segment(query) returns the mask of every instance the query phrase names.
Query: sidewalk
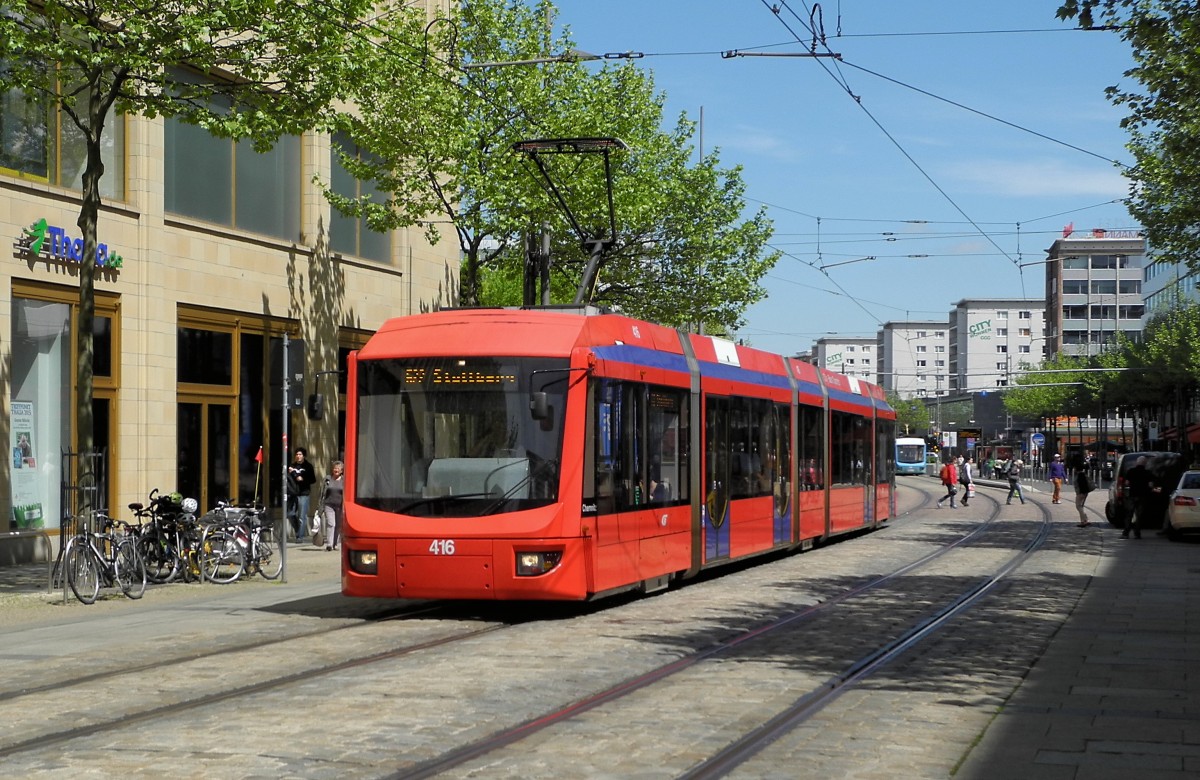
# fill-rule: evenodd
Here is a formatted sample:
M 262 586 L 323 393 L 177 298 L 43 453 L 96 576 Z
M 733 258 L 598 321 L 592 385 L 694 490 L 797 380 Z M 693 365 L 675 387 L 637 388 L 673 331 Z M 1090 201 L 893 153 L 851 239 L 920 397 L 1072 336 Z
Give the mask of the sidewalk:
M 1089 780 L 1200 777 L 1200 677 L 1194 670 L 1200 655 L 1200 541 L 1171 542 L 1151 531 L 1141 540 L 1120 540 L 1118 530 L 1101 521 L 1096 529 L 1077 532 L 1102 534 L 1102 558 L 1077 607 L 1041 654 L 1026 678 L 997 716 L 955 776 L 957 780 L 1039 780 L 1043 778 Z
M 0 625 L 5 626 L 46 621 L 75 620 L 81 613 L 75 610 L 88 610 L 88 615 L 125 610 L 234 597 L 265 603 L 330 594 L 340 594 L 340 552 L 329 551 L 306 544 L 289 543 L 286 553 L 286 570 L 282 580 L 269 581 L 257 575 L 226 585 L 175 582 L 162 585 L 149 585 L 142 599 L 130 601 L 116 589 L 104 589 L 94 605 L 82 605 L 68 588 L 65 592 L 61 586 L 52 591 L 47 591 L 47 568 L 44 562 L 0 566 Z

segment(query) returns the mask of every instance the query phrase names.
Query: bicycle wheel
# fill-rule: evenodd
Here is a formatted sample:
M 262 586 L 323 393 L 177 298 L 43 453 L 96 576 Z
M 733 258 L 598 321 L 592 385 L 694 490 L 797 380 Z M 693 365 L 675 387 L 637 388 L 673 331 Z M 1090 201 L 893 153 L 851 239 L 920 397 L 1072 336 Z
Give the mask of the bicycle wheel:
M 145 565 L 136 545 L 132 539 L 125 538 L 118 541 L 115 550 L 113 563 L 115 571 L 115 578 L 122 591 L 128 598 L 135 599 L 141 598 L 145 591 L 147 580 L 147 573 Z
M 283 565 L 282 558 L 278 551 L 275 536 L 269 528 L 263 528 L 254 545 L 257 569 L 262 576 L 269 580 L 275 580 L 281 575 Z
M 162 584 L 172 581 L 177 575 L 180 567 L 179 556 L 170 542 L 163 536 L 153 531 L 140 537 L 137 542 L 137 549 L 143 561 L 148 581 L 157 584 Z
M 68 583 L 79 601 L 85 604 L 94 604 L 100 589 L 100 567 L 95 555 L 88 544 L 80 542 L 71 546 L 65 563 L 65 567 Z
M 199 553 L 200 565 L 204 578 L 214 583 L 223 584 L 233 583 L 241 574 L 244 567 L 244 558 L 241 547 L 233 535 L 224 529 L 216 529 L 204 535 L 201 541 Z

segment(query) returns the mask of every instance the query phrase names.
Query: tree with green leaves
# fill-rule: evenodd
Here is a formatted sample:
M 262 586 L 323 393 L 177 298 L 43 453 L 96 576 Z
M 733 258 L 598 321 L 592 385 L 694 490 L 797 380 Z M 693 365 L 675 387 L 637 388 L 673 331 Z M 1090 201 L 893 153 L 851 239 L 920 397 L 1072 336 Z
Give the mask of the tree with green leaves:
M 929 415 L 925 405 L 921 400 L 914 398 L 904 399 L 893 392 L 887 392 L 887 402 L 896 412 L 897 435 L 917 435 L 917 431 L 926 431 L 929 427 Z
M 1121 125 L 1131 134 L 1127 145 L 1135 159 L 1135 165 L 1124 173 L 1132 180 L 1128 205 L 1131 213 L 1144 226 L 1151 244 L 1165 256 L 1184 263 L 1194 270 L 1200 269 L 1200 218 L 1196 204 L 1200 202 L 1200 86 L 1200 25 L 1196 25 L 1197 5 L 1190 0 L 1066 0 L 1058 10 L 1059 18 L 1078 18 L 1081 28 L 1104 26 L 1115 30 L 1132 48 L 1135 66 L 1124 75 L 1141 85 L 1141 90 L 1114 86 L 1106 89 L 1110 101 L 1129 110 Z
M 1004 393 L 1004 406 L 1010 414 L 1032 420 L 1048 417 L 1078 414 L 1083 411 L 1083 383 L 1086 372 L 1081 370 L 1088 367 L 1088 358 L 1060 352 L 1042 363 L 1039 369 L 1023 366 L 1014 386 Z
M 106 128 L 119 115 L 177 117 L 221 137 L 251 139 L 258 150 L 268 149 L 282 134 L 297 133 L 317 125 L 330 106 L 346 98 L 358 79 L 370 42 L 359 22 L 374 6 L 366 0 L 344 0 L 335 6 L 256 0 L 183 6 L 114 0 L 4 0 L 0 14 L 0 92 L 62 119 L 81 136 L 87 151 L 77 225 L 82 233 L 83 255 L 79 268 L 79 315 L 76 328 L 77 374 L 76 439 L 82 452 L 92 449 L 93 352 L 92 347 L 98 221 Z
M 372 225 L 393 227 L 422 221 L 435 239 L 441 224 L 453 225 L 463 256 L 460 303 L 516 304 L 524 238 L 548 223 L 553 237 L 552 288 L 558 303 L 562 289 L 577 290 L 596 238 L 612 239 L 601 254 L 598 283 L 586 289 L 586 302 L 618 306 L 629 314 L 675 325 L 702 322 L 732 328 L 746 307 L 764 295 L 758 281 L 778 255 L 763 254 L 771 227 L 763 212 L 745 220 L 743 188 L 739 169 L 722 169 L 715 152 L 693 166 L 689 161 L 694 124 L 681 117 L 672 130 L 663 130 L 663 98 L 646 72 L 630 63 L 606 65 L 596 71 L 564 54 L 574 51 L 568 31 L 553 39 L 548 31 L 554 5 L 478 0 L 464 4 L 447 24 L 432 24 L 415 40 L 410 29 L 381 18 L 382 40 L 395 42 L 392 47 L 425 48 L 422 114 L 413 116 L 410 97 L 398 91 L 398 66 L 383 47 L 371 71 L 376 75 L 357 100 L 362 110 L 346 114 L 344 129 L 371 154 L 362 158 L 355 172 L 385 192 L 420 182 L 443 219 L 433 219 L 405 203 L 331 198 L 346 213 L 365 215 Z M 534 159 L 513 149 L 518 141 L 565 138 L 617 138 L 629 148 L 610 152 L 613 210 L 609 211 L 609 183 L 601 154 L 550 154 Z M 501 274 L 495 283 L 484 282 L 485 274 Z M 616 237 L 607 235 L 615 221 Z

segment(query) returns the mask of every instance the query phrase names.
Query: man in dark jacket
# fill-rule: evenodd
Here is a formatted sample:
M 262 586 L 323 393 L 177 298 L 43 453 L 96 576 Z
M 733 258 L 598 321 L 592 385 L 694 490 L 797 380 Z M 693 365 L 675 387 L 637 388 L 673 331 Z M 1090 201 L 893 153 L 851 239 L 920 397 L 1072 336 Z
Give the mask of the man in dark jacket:
M 1124 524 L 1121 538 L 1128 539 L 1132 530 L 1135 538 L 1141 539 L 1141 524 L 1153 486 L 1152 478 L 1147 468 L 1147 457 L 1139 456 L 1133 467 L 1128 470 L 1125 477 L 1129 504 L 1125 511 Z
M 287 513 L 295 532 L 296 541 L 302 541 L 305 535 L 305 530 L 310 521 L 308 512 L 312 486 L 316 481 L 315 471 L 307 458 L 307 450 L 303 447 L 297 447 L 294 451 L 293 461 L 287 468 Z

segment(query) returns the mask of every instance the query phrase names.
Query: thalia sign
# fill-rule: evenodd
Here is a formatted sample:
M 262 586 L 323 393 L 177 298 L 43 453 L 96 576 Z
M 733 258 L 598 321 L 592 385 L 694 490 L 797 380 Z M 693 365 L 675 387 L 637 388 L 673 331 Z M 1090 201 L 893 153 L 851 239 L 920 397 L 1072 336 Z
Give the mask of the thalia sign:
M 63 228 L 50 225 L 44 218 L 22 230 L 22 236 L 14 246 L 19 252 L 31 254 L 36 257 L 78 264 L 83 262 L 83 238 L 71 238 Z M 107 269 L 120 269 L 123 265 L 123 258 L 117 252 L 110 252 L 107 244 L 99 243 L 96 252 L 96 267 Z

